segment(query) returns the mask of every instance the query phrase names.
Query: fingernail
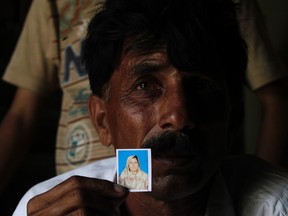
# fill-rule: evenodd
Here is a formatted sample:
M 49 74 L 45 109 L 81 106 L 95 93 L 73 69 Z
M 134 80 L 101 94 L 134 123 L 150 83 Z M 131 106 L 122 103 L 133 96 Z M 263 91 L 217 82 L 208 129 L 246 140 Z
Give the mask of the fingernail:
M 125 191 L 124 187 L 121 186 L 117 184 L 112 185 L 114 186 L 114 190 L 119 193 L 123 193 Z

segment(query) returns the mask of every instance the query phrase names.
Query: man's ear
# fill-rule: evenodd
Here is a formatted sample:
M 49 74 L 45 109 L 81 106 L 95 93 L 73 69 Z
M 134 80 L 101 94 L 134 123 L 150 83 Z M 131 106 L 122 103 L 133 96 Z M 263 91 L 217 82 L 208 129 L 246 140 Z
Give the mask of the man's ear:
M 110 131 L 107 120 L 107 113 L 104 100 L 97 96 L 93 95 L 89 97 L 88 107 L 91 121 L 95 128 L 98 133 L 99 137 L 101 143 L 106 146 L 111 146 L 112 142 Z

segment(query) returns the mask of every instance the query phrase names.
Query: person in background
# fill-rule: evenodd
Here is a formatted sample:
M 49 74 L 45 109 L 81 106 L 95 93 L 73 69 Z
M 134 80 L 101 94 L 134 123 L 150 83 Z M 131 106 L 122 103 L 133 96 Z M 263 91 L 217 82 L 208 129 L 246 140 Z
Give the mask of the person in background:
M 240 22 L 240 26 L 241 32 L 248 46 L 248 57 L 247 80 L 250 87 L 255 93 L 260 103 L 262 111 L 262 119 L 260 127 L 260 132 L 257 145 L 257 155 L 266 160 L 274 164 L 288 168 L 288 162 L 287 158 L 288 150 L 288 97 L 288 75 L 287 70 L 273 48 L 266 28 L 264 16 L 261 11 L 257 0 L 246 1 L 244 0 L 237 1 L 240 6 L 238 18 Z
M 113 148 L 101 145 L 97 134 L 93 128 L 87 110 L 87 101 L 90 95 L 87 73 L 82 67 L 80 53 L 83 39 L 86 32 L 87 25 L 91 17 L 97 10 L 102 1 L 86 0 L 82 1 L 66 0 L 55 1 L 45 0 L 34 0 L 32 4 L 14 53 L 3 77 L 4 80 L 18 87 L 12 104 L 1 124 L 0 135 L 0 191 L 4 188 L 16 168 L 20 163 L 23 156 L 23 152 L 27 152 L 34 134 L 34 129 L 42 109 L 41 108 L 43 101 L 48 99 L 59 87 L 63 91 L 61 113 L 58 129 L 56 148 L 56 170 L 58 174 L 102 158 L 114 156 Z

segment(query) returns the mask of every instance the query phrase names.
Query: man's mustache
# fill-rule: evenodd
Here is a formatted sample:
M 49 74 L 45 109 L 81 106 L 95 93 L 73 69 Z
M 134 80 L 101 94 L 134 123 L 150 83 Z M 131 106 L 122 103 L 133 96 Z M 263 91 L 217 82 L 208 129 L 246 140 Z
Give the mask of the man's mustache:
M 197 155 L 200 153 L 198 147 L 199 149 L 199 141 L 198 137 L 193 129 L 189 130 L 188 128 L 188 130 L 176 131 L 166 131 L 161 134 L 151 138 L 144 143 L 141 147 L 142 148 L 150 148 L 153 156 L 178 156 L 193 155 Z

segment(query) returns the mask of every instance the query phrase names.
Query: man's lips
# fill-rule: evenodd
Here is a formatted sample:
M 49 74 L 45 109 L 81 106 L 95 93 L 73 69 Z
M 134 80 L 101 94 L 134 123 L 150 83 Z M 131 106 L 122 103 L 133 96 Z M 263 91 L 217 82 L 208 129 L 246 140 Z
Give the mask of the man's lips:
M 200 167 L 203 161 L 200 159 L 202 158 L 198 144 L 202 143 L 199 135 L 200 135 L 199 131 L 194 129 L 188 130 L 184 130 L 178 131 L 166 131 L 156 136 L 150 138 L 143 143 L 141 147 L 144 148 L 150 148 L 152 153 L 152 159 L 153 174 L 166 175 L 175 174 L 180 172 L 184 175 L 188 174 L 192 172 L 196 169 Z
M 193 170 L 199 167 L 200 163 L 200 157 L 195 155 L 153 155 L 152 158 L 152 163 L 153 169 L 157 169 L 154 171 L 165 172 L 165 173 L 170 170 L 170 171 L 174 171 L 184 173 L 188 173 Z

